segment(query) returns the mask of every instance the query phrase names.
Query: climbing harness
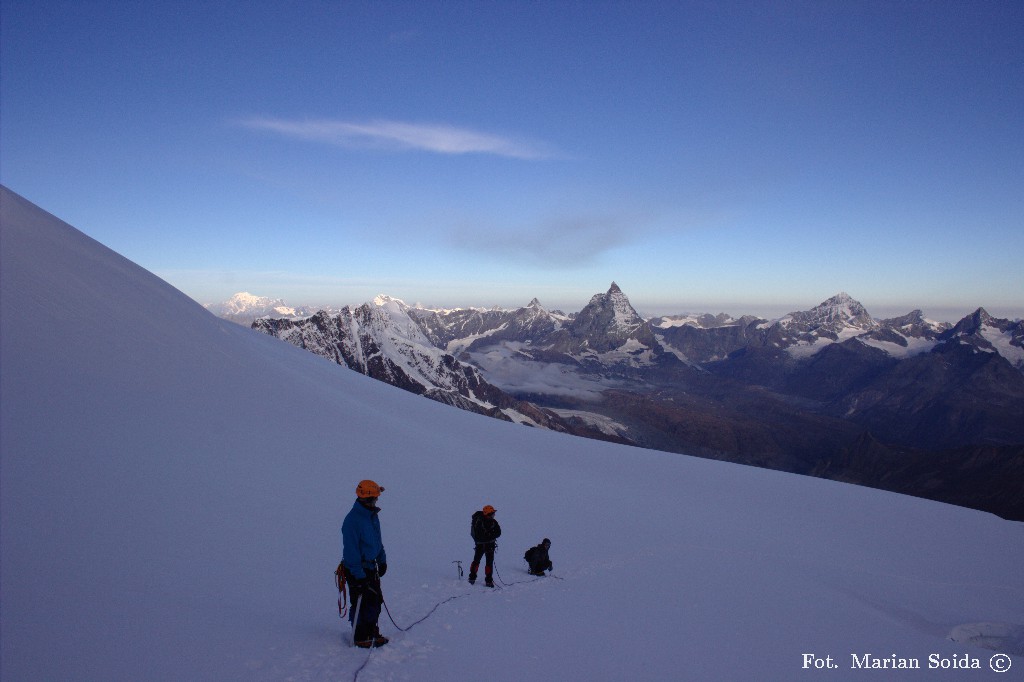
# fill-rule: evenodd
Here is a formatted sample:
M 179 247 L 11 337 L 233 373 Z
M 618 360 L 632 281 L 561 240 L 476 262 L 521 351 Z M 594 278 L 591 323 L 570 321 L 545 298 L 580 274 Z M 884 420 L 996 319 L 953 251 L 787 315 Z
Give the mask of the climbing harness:
M 343 562 L 340 562 L 335 573 L 335 583 L 339 593 L 338 602 L 339 614 L 339 618 L 343 619 L 347 613 L 348 603 L 346 585 L 345 571 Z

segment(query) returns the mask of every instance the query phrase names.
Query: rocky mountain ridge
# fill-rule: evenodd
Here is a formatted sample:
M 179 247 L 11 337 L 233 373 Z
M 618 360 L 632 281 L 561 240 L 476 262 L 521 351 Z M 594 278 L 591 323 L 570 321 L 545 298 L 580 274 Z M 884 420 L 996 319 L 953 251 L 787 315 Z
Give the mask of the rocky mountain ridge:
M 608 440 L 618 440 L 575 420 L 568 420 L 510 395 L 488 382 L 477 368 L 436 347 L 409 313 L 413 310 L 398 298 L 380 295 L 372 302 L 354 308 L 344 307 L 337 315 L 322 311 L 302 320 L 264 317 L 253 322 L 252 329 L 274 336 L 345 367 L 419 395 L 469 411 L 504 420 L 583 436 Z
M 984 493 L 984 487 L 1024 478 L 1024 330 L 1021 322 L 993 318 L 981 308 L 954 325 L 929 322 L 919 310 L 888 320 L 873 319 L 861 303 L 844 293 L 774 321 L 749 317 L 641 318 L 615 283 L 574 315 L 546 309 L 535 299 L 520 309 L 425 310 L 386 297 L 336 316 L 318 315 L 308 321 L 260 320 L 253 326 L 395 385 L 475 411 L 552 428 L 513 401 L 520 401 L 553 418 L 554 428 L 577 433 L 581 427 L 637 445 L 858 482 L 941 499 L 975 499 L 1003 515 L 1024 517 L 1024 509 L 1008 495 Z M 949 452 L 965 452 L 986 447 L 967 477 L 974 492 L 964 491 L 964 471 Z M 915 476 L 891 476 L 877 466 L 883 450 Z M 929 460 L 938 467 L 924 485 Z

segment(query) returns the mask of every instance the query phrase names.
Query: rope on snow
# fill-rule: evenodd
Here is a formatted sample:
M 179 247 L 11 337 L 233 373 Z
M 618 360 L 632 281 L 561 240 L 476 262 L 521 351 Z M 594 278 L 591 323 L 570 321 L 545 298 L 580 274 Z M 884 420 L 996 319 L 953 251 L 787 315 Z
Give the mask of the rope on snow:
M 440 606 L 457 599 L 472 595 L 473 591 L 451 596 L 435 604 L 426 615 L 404 628 L 398 625 L 395 621 L 385 601 L 382 599 L 381 603 L 394 627 L 403 632 L 407 632 L 417 625 L 428 619 Z M 502 585 L 509 588 L 513 585 L 534 582 L 541 579 L 540 575 L 531 579 L 516 581 L 509 583 L 505 583 L 497 569 L 497 562 L 494 562 L 494 571 Z M 371 647 L 366 658 L 358 669 L 355 670 L 352 678 L 353 682 L 357 682 L 359 675 L 369 662 L 371 654 L 373 653 L 375 647 Z M 561 580 L 561 577 L 551 575 L 548 577 L 553 577 Z

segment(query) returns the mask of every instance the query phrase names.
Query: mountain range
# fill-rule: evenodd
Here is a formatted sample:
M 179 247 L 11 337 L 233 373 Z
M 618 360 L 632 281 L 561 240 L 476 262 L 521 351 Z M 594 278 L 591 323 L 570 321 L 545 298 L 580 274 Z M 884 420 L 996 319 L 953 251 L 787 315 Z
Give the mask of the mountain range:
M 387 296 L 378 296 L 374 301 L 354 308 L 344 307 L 336 315 L 322 311 L 302 320 L 263 317 L 253 322 L 252 327 L 258 331 L 281 338 L 296 346 L 366 375 L 406 390 L 458 408 L 504 420 L 583 436 L 625 442 L 621 438 L 609 436 L 579 420 L 569 420 L 512 396 L 487 381 L 475 366 L 460 361 L 431 342 L 404 302 Z
M 424 309 L 387 296 L 335 314 L 323 311 L 306 318 L 263 317 L 253 327 L 360 372 L 440 401 L 507 420 L 666 451 L 690 454 L 863 484 L 992 511 L 1008 518 L 1024 519 L 1024 501 L 1012 481 L 1024 480 L 1024 323 L 993 317 L 981 308 L 954 325 L 928 320 L 919 309 L 897 318 L 877 320 L 853 297 L 843 292 L 806 311 L 796 311 L 776 320 L 711 314 L 642 318 L 615 282 L 576 313 L 546 310 L 537 299 L 519 309 Z

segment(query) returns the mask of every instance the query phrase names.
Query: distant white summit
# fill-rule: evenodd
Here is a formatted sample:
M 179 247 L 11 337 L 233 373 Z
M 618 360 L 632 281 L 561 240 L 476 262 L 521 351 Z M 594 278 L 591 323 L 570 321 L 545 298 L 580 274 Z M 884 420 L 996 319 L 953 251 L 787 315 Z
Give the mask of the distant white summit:
M 218 316 L 247 326 L 260 317 L 269 316 L 294 319 L 305 317 L 313 314 L 317 311 L 307 306 L 297 308 L 286 305 L 282 299 L 272 299 L 268 297 L 254 295 L 248 292 L 238 292 L 225 302 L 208 304 L 203 306 L 212 313 Z

